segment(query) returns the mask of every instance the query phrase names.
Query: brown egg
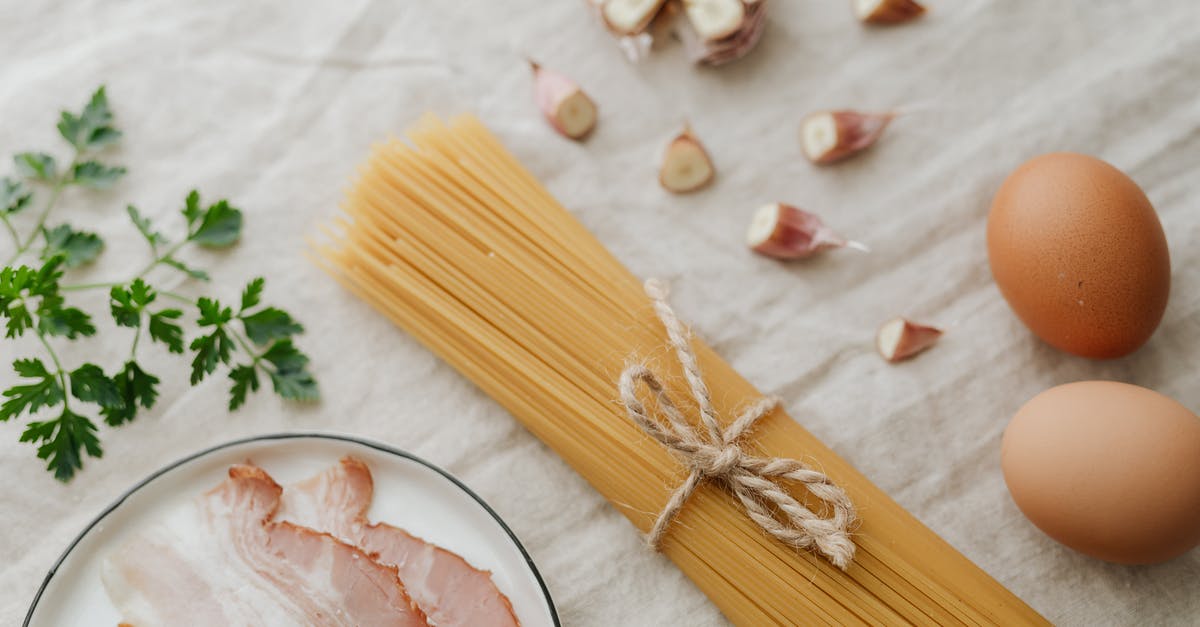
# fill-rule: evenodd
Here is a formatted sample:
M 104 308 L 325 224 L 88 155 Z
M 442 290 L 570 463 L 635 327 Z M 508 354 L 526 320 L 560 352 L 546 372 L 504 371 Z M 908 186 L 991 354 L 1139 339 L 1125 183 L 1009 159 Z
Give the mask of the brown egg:
M 1155 563 L 1175 557 L 1200 544 L 1200 418 L 1175 401 L 1152 390 L 1124 383 L 1089 381 L 1056 386 L 1034 397 L 1016 413 L 1003 435 L 1002 466 L 1006 483 L 1017 506 L 1037 527 L 1062 544 L 1100 559 L 1127 564 Z
M 1019 318 L 1042 340 L 1062 350 L 1089 358 L 1114 358 L 1133 352 L 1149 338 L 1162 318 L 1170 290 L 1170 263 L 1165 236 L 1157 215 L 1144 193 L 1127 175 L 1101 160 L 1075 153 L 1053 153 L 1034 158 L 1016 169 L 999 188 L 991 207 L 987 229 L 988 254 L 992 272 L 999 289 Z

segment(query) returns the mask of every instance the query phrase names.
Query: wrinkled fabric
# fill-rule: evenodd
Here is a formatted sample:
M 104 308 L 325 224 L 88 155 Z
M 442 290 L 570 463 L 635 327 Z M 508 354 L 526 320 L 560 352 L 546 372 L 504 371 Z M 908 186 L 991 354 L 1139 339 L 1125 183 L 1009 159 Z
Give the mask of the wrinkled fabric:
M 312 355 L 325 400 L 312 406 L 287 404 L 261 392 L 236 414 L 226 412 L 228 380 L 219 375 L 192 389 L 185 361 L 143 341 L 140 360 L 163 380 L 160 404 L 124 428 L 101 428 L 105 452 L 68 485 L 57 484 L 18 436 L 26 419 L 0 426 L 0 462 L 5 472 L 0 510 L 0 624 L 17 624 L 46 571 L 77 531 L 127 487 L 175 458 L 232 438 L 286 430 L 331 430 L 375 438 L 431 459 L 469 483 L 502 515 L 532 553 L 567 625 L 724 624 L 714 606 L 665 559 L 645 551 L 634 529 L 578 476 L 482 393 L 375 312 L 343 291 L 304 258 L 304 237 L 334 213 L 342 191 L 373 141 L 398 133 L 424 111 L 478 113 L 538 177 L 637 274 L 671 281 L 675 309 L 740 371 L 929 526 L 1051 620 L 1063 625 L 1186 624 L 1200 614 L 1200 551 L 1152 568 L 1102 564 L 1055 544 L 1024 519 L 1007 495 L 999 468 L 999 442 L 1006 421 L 1021 403 L 1048 386 L 1081 379 L 1115 379 L 1152 387 L 1200 410 L 1200 277 L 1192 270 L 1200 261 L 1200 11 L 1192 0 L 1153 3 L 1011 0 L 933 1 L 929 16 L 905 27 L 863 28 L 842 3 L 774 1 L 762 46 L 742 61 L 718 69 L 689 67 L 680 46 L 670 44 L 642 65 L 631 65 L 580 1 L 451 2 L 321 1 L 302 3 L 0 0 L 0 151 L 65 150 L 53 129 L 60 107 L 78 108 L 103 81 L 126 140 L 107 156 L 131 172 L 110 192 L 68 191 L 53 218 L 100 231 L 109 245 L 95 268 L 73 272 L 72 282 L 124 279 L 144 266 L 149 256 L 122 209 L 130 201 L 172 233 L 183 228 L 177 211 L 192 186 L 209 198 L 227 197 L 246 212 L 245 240 L 232 253 L 187 252 L 185 260 L 210 269 L 215 283 L 199 286 L 161 268 L 150 279 L 161 288 L 234 299 L 246 279 L 267 276 L 266 299 L 295 313 L 308 327 L 299 344 Z M 1174 287 L 1163 325 L 1145 348 L 1124 359 L 1096 363 L 1056 352 L 1032 338 L 1004 303 L 988 275 L 984 225 L 990 197 L 1008 171 L 1029 157 L 1056 149 L 1092 153 L 1122 168 L 1144 187 L 1160 213 L 1171 249 Z M 755 208 L 772 200 L 801 205 L 874 252 L 839 251 L 787 266 L 748 254 L 741 236 Z M 905 111 L 870 152 L 833 168 L 815 169 L 800 156 L 797 124 L 805 112 L 834 106 Z M 533 106 L 527 55 L 579 80 L 599 104 L 597 133 L 581 145 L 556 136 Z M 686 119 L 707 145 L 719 173 L 713 187 L 692 196 L 670 196 L 655 183 L 659 151 Z M 71 300 L 102 318 L 97 338 L 58 345 L 67 364 L 93 360 L 111 371 L 127 355 L 132 331 L 111 325 L 104 293 L 71 294 Z M 876 325 L 897 314 L 946 328 L 941 344 L 905 365 L 888 366 L 873 351 Z M 3 341 L 3 361 L 40 352 L 36 343 Z M 5 365 L 0 381 L 7 388 L 16 378 Z

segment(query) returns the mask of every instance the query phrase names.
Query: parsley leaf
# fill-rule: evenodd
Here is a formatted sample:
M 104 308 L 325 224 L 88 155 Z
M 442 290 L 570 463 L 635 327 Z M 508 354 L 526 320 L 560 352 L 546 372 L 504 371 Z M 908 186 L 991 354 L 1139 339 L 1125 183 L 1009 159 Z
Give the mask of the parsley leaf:
M 272 364 L 279 370 L 293 371 L 303 369 L 309 362 L 309 358 L 295 347 L 291 339 L 277 341 L 262 354 L 262 358 Z
M 258 345 L 264 345 L 274 340 L 287 338 L 303 331 L 303 327 L 292 319 L 288 312 L 272 307 L 268 307 L 252 314 L 240 316 L 247 335 L 251 341 Z
M 242 293 L 241 304 L 238 317 L 243 323 L 246 334 L 253 343 L 261 346 L 279 339 L 284 339 L 303 332 L 303 327 L 285 311 L 274 307 L 267 307 L 253 313 L 246 313 L 247 310 L 257 306 L 260 302 L 265 285 L 265 281 L 261 276 L 249 282 Z
M 196 302 L 200 313 L 197 323 L 202 327 L 215 327 L 212 333 L 195 338 L 188 348 L 196 352 L 192 364 L 191 383 L 194 385 L 200 382 L 205 376 L 214 372 L 218 363 L 229 364 L 234 343 L 223 326 L 233 319 L 232 308 L 224 307 L 215 299 L 203 297 Z
M 181 317 L 184 313 L 178 309 L 165 309 L 150 315 L 148 329 L 152 339 L 167 345 L 169 351 L 173 353 L 183 353 L 184 349 L 183 332 L 182 327 L 172 321 Z
M 120 391 L 112 380 L 105 375 L 101 368 L 93 364 L 86 363 L 75 370 L 69 373 L 69 377 L 72 395 L 82 401 L 95 403 L 105 408 L 120 408 L 125 405 Z
M 188 197 L 183 214 L 188 221 L 189 229 L 188 240 L 207 248 L 221 248 L 230 246 L 239 239 L 244 218 L 240 210 L 229 205 L 227 201 L 221 200 L 201 211 L 199 207 L 199 196 L 194 190 Z
M 6 323 L 6 338 L 14 338 L 23 335 L 24 331 L 33 326 L 34 322 L 32 317 L 23 302 L 18 301 L 10 304 L 6 308 L 4 312 L 8 319 Z
M 229 371 L 229 378 L 234 382 L 230 393 L 229 410 L 233 411 L 239 408 L 245 403 L 248 393 L 259 389 L 260 385 L 256 366 L 252 365 L 238 365 Z
M 78 308 L 62 306 L 60 297 L 51 299 L 43 299 L 42 304 L 38 311 L 38 329 L 47 335 L 65 337 L 69 339 L 75 339 L 80 336 L 86 337 L 94 335 L 96 331 L 89 315 Z
M 296 348 L 290 339 L 276 341 L 261 357 L 276 367 L 269 374 L 275 390 L 282 398 L 292 400 L 310 401 L 319 399 L 319 389 L 315 379 L 306 367 L 310 359 Z
M 161 263 L 177 269 L 185 273 L 192 278 L 204 281 L 210 281 L 209 275 L 203 270 L 192 268 L 181 262 L 173 257 L 166 257 L 161 260 Z
M 32 197 L 32 192 L 22 181 L 6 177 L 0 179 L 0 213 L 12 215 L 19 212 L 25 208 L 29 203 Z
M 265 279 L 261 277 L 257 277 L 247 284 L 241 295 L 241 304 L 240 313 L 245 311 L 259 304 L 265 284 Z
M 119 166 L 107 166 L 95 161 L 87 161 L 77 164 L 71 169 L 69 182 L 94 189 L 106 189 L 110 187 L 122 176 L 126 173 L 126 168 Z
M 139 327 L 141 314 L 149 304 L 157 298 L 155 290 L 139 278 L 131 282 L 128 287 L 120 286 L 114 286 L 110 292 L 110 307 L 114 320 L 119 326 L 132 327 Z
M 219 326 L 231 321 L 233 317 L 232 309 L 223 306 L 215 299 L 205 297 L 201 297 L 197 302 L 197 306 L 200 312 L 200 316 L 197 323 L 201 326 Z
M 19 376 L 36 380 L 32 383 L 13 386 L 2 393 L 7 399 L 0 407 L 0 421 L 5 421 L 18 416 L 25 410 L 32 414 L 42 407 L 49 407 L 59 404 L 63 399 L 63 391 L 58 378 L 54 373 L 49 372 L 40 360 L 33 358 L 15 360 L 13 367 Z
M 190 381 L 193 386 L 198 383 L 206 376 L 214 372 L 219 362 L 229 364 L 233 347 L 233 342 L 223 327 L 219 327 L 210 334 L 201 336 L 194 339 L 189 347 L 196 354 L 193 360 Z
M 37 152 L 27 152 L 14 155 L 14 161 L 18 174 L 23 177 L 43 182 L 50 183 L 54 182 L 57 176 L 57 167 L 55 159 L 48 154 Z
M 41 256 L 43 260 L 48 260 L 56 256 L 62 256 L 67 267 L 72 268 L 91 263 L 102 251 L 104 247 L 104 241 L 94 233 L 82 231 L 76 231 L 68 225 L 64 224 L 49 230 L 43 228 L 43 232 L 46 242 L 46 247 L 43 251 Z
M 129 290 L 131 301 L 140 307 L 144 307 L 154 301 L 157 296 L 155 290 L 146 283 L 140 277 L 130 283 Z
M 185 206 L 182 213 L 187 221 L 189 228 L 195 224 L 202 216 L 203 211 L 201 205 L 199 192 L 193 188 L 189 193 L 185 199 Z
M 72 321 L 77 323 L 57 334 L 74 338 L 75 334 L 89 335 L 94 332 L 86 315 L 71 308 L 63 308 L 62 299 L 58 294 L 58 281 L 62 274 L 60 268 L 62 257 L 54 257 L 47 261 L 40 269 L 36 270 L 28 266 L 6 267 L 0 270 L 0 316 L 8 318 L 6 325 L 7 337 L 11 338 L 20 336 L 33 325 L 34 321 L 29 309 L 34 299 L 41 299 L 36 306 L 39 317 L 47 318 L 46 329 L 62 329 L 61 325 L 53 324 L 62 317 L 64 325 Z
M 112 116 L 107 100 L 105 87 L 101 86 L 92 96 L 79 115 L 64 111 L 57 126 L 61 135 L 79 151 L 95 150 L 116 142 L 120 139 L 121 133 L 112 126 Z
M 61 415 L 53 420 L 31 422 L 20 437 L 20 442 L 42 442 L 37 451 L 38 457 L 47 461 L 47 469 L 52 471 L 58 480 L 65 482 L 71 479 L 76 471 L 82 468 L 82 452 L 86 451 L 89 456 L 100 458 L 103 453 L 96 435 L 96 425 L 89 419 L 74 413 L 64 406 Z
M 36 288 L 34 293 L 39 295 L 56 294 L 58 291 L 58 281 L 62 276 L 63 272 L 60 267 L 63 261 L 59 258 L 47 260 L 37 272 L 35 280 Z
M 127 212 L 132 222 L 150 246 L 152 250 L 157 251 L 158 246 L 166 244 L 168 241 L 164 235 L 154 230 L 151 220 L 141 215 L 138 209 L 132 205 L 127 205 Z
M 113 383 L 118 390 L 123 401 L 121 407 L 106 407 L 101 410 L 105 423 L 111 426 L 118 426 L 126 423 L 136 417 L 138 405 L 147 409 L 151 408 L 157 399 L 158 393 L 156 387 L 160 380 L 156 377 L 143 371 L 135 361 L 127 361 L 124 366 L 113 378 Z
M 318 386 L 313 376 L 305 370 L 296 371 L 276 371 L 269 373 L 275 391 L 280 397 L 289 400 L 314 401 L 320 398 Z

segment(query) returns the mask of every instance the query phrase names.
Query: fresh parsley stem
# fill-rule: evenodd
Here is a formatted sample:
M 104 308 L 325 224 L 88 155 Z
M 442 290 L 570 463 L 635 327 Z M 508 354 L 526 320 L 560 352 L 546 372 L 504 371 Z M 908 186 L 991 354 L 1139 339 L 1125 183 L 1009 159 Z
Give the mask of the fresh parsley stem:
M 56 368 L 56 375 L 58 376 L 63 393 L 63 406 L 64 410 L 69 409 L 69 402 L 70 390 L 67 383 L 66 374 L 56 353 L 48 341 L 44 333 L 41 329 L 34 326 L 34 330 L 39 340 L 51 358 Z
M 122 282 L 99 282 L 101 283 L 78 284 L 61 286 L 59 291 L 81 291 L 97 289 L 110 289 L 114 287 L 127 285 Z M 189 305 L 196 305 L 196 301 L 188 296 L 174 292 L 165 290 L 156 290 L 156 293 L 170 299 Z
M 20 237 L 11 222 L 5 214 L 0 214 L 0 218 L 11 236 L 13 240 L 14 246 L 20 246 Z M 11 265 L 11 263 L 7 265 Z
M 27 237 L 24 242 L 20 242 L 18 237 L 18 246 L 16 250 L 5 264 L 10 265 L 32 246 L 38 235 L 42 233 L 45 223 L 67 184 L 67 177 L 74 168 L 81 156 L 81 152 L 77 150 L 71 161 L 58 179 L 51 187 L 51 194 L 34 227 Z
M 143 277 L 160 264 L 167 259 L 172 257 L 173 254 L 179 251 L 182 247 L 188 243 L 187 239 L 171 246 L 165 253 L 159 254 L 155 248 L 156 258 L 142 269 L 139 273 L 134 276 L 134 279 Z
M 33 229 L 18 249 L 17 255 L 29 249 L 32 245 L 38 234 L 40 234 L 52 210 L 56 204 L 65 186 L 65 182 L 61 180 L 54 184 L 49 198 Z M 71 166 L 67 169 L 74 168 L 74 160 Z
M 124 285 L 124 283 L 103 282 L 105 283 L 98 283 L 78 284 L 61 286 L 59 291 L 81 291 L 94 289 L 109 288 Z
M 162 290 L 158 290 L 157 293 L 167 298 L 169 298 L 185 304 L 196 306 L 196 301 L 193 299 L 184 295 L 174 292 Z
M 128 281 L 122 282 L 104 282 L 68 285 L 59 288 L 63 291 L 81 291 L 85 290 L 110 288 L 124 285 L 144 276 L 166 259 L 170 257 L 188 242 L 184 241 L 173 246 L 164 253 L 156 256 L 156 258 Z M 167 297 L 190 304 L 195 304 L 195 301 L 184 296 L 160 290 L 159 293 Z
M 139 319 L 139 323 L 135 329 L 135 333 L 130 353 L 129 361 L 136 361 L 136 355 L 142 329 L 142 325 Z
M 227 326 L 226 328 L 246 353 L 252 358 L 254 366 L 258 366 L 261 360 L 261 355 L 257 354 L 248 341 L 243 337 L 241 333 L 234 328 Z

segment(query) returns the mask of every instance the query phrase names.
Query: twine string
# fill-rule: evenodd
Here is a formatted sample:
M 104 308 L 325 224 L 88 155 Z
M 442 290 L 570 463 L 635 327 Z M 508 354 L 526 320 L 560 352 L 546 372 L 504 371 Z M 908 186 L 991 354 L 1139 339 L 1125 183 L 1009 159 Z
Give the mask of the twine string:
M 825 475 L 794 459 L 757 457 L 740 449 L 739 440 L 781 403 L 777 397 L 759 398 L 722 430 L 687 332 L 666 301 L 668 293 L 665 284 L 651 279 L 643 286 L 665 328 L 697 407 L 703 431 L 696 430 L 673 401 L 656 375 L 641 364 L 630 365 L 621 373 L 618 392 L 630 418 L 645 433 L 675 454 L 690 471 L 686 479 L 672 494 L 646 537 L 648 546 L 658 551 L 669 525 L 701 483 L 707 480 L 721 484 L 735 496 L 752 520 L 766 532 L 791 547 L 815 550 L 840 569 L 847 568 L 856 551 L 848 530 L 856 518 L 855 509 L 846 492 Z M 778 480 L 794 480 L 804 485 L 808 492 L 828 506 L 829 515 L 824 518 L 803 505 L 778 484 Z M 640 385 L 650 392 L 661 418 L 648 410 L 637 394 Z

